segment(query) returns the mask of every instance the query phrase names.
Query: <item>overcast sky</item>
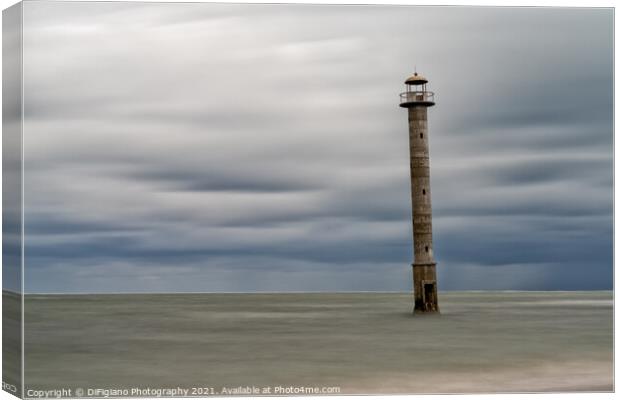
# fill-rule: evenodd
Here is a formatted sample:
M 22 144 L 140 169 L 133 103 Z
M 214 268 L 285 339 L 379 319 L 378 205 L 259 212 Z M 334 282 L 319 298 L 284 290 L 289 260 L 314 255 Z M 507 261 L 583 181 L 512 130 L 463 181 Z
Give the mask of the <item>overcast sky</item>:
M 407 112 L 398 107 L 398 94 L 415 67 L 428 78 L 438 104 L 428 111 L 435 252 L 440 290 L 471 289 L 612 289 L 612 61 L 612 9 L 565 9 L 369 6 L 26 2 L 24 6 L 25 286 L 27 292 L 222 291 L 298 291 L 411 290 L 412 245 Z

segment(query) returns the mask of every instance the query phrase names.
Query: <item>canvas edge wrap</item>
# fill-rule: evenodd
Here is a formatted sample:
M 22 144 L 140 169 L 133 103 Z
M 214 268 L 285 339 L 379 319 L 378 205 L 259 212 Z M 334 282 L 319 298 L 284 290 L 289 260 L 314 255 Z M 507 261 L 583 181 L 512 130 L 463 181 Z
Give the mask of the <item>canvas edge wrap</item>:
M 3 234 L 2 238 L 3 248 L 2 258 L 3 290 L 2 314 L 3 336 L 3 377 L 2 390 L 22 398 L 23 390 L 23 62 L 23 3 L 20 2 L 4 10 L 2 14 L 2 131 L 3 160 L 2 165 L 3 221 L 2 226 Z

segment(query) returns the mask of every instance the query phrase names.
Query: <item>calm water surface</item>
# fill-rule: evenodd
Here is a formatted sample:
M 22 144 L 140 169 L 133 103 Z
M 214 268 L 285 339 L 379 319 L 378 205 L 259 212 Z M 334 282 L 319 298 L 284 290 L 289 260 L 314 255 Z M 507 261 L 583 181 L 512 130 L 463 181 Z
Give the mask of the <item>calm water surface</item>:
M 253 386 L 339 386 L 342 393 L 457 393 L 478 392 L 612 390 L 613 331 L 612 316 L 612 292 L 452 292 L 440 294 L 441 316 L 411 316 L 412 295 L 395 293 L 300 294 L 155 294 L 107 295 L 27 295 L 25 302 L 25 363 L 26 389 L 72 388 L 193 387 L 213 387 L 217 392 L 222 387 Z

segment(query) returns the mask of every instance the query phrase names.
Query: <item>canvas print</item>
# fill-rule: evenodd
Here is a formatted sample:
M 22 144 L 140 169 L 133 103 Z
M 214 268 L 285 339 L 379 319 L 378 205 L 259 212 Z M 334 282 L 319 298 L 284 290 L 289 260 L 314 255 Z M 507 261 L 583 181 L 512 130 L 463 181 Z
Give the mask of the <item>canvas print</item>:
M 21 398 L 199 397 L 458 393 L 613 392 L 613 8 L 440 7 L 365 5 L 43 1 L 28 0 L 3 11 L 3 390 Z

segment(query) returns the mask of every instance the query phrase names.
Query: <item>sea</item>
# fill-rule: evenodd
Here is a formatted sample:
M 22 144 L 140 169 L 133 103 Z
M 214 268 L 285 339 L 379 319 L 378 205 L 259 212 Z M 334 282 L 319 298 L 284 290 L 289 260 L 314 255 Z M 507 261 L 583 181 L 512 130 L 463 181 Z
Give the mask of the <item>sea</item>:
M 60 393 L 59 397 L 103 397 L 186 397 L 276 395 L 410 394 L 449 393 L 613 392 L 613 291 L 563 292 L 468 291 L 439 293 L 440 315 L 414 315 L 411 293 L 240 293 L 26 295 L 24 301 L 24 396 L 41 398 L 44 393 Z

